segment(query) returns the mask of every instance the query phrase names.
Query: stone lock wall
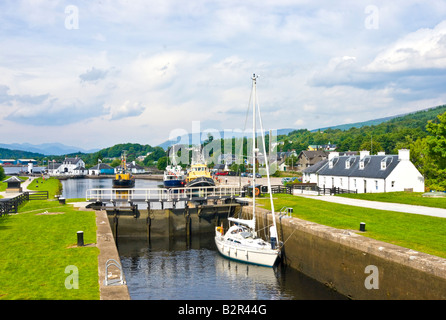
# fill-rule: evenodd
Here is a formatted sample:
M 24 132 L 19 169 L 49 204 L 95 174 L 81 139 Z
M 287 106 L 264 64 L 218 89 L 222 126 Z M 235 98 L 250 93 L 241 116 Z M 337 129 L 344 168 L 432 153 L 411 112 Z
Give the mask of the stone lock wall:
M 280 240 L 285 242 L 283 256 L 283 262 L 289 266 L 332 288 L 342 294 L 353 299 L 446 299 L 446 259 L 426 254 L 368 238 L 359 234 L 359 232 L 337 229 L 298 219 L 284 217 L 277 221 L 279 230 Z M 270 212 L 256 207 L 258 222 L 272 224 L 272 219 Z M 253 208 L 245 207 L 244 211 L 249 212 Z M 259 227 L 264 229 L 264 224 Z

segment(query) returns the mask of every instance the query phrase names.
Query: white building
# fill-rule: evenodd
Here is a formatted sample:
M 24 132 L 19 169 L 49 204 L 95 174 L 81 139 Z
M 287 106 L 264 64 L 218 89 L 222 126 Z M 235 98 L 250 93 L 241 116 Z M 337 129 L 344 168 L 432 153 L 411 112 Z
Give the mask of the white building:
M 303 182 L 307 183 L 309 182 L 316 183 L 320 187 L 331 188 L 336 187 L 361 193 L 383 192 L 387 192 L 411 190 L 415 192 L 424 192 L 424 178 L 410 160 L 410 151 L 402 148 L 397 155 L 386 155 L 382 153 L 370 156 L 368 151 L 361 151 L 359 156 L 339 156 L 339 153 L 335 152 L 330 153 L 329 159 L 304 170 L 303 175 Z
M 85 175 L 89 172 L 85 168 L 85 162 L 80 158 L 76 157 L 74 158 L 65 158 L 61 164 L 57 163 L 50 162 L 48 166 L 48 171 L 49 175 Z

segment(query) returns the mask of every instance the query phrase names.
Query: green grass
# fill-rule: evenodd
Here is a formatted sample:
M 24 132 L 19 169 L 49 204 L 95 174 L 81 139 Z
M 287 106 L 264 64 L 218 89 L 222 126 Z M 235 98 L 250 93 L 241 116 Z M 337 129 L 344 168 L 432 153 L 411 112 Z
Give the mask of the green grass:
M 405 192 L 390 192 L 386 193 L 374 193 L 352 194 L 341 194 L 337 196 L 339 196 L 357 199 L 376 201 L 397 203 L 415 205 L 433 207 L 441 208 L 446 209 L 446 197 L 442 198 L 422 197 L 423 193 Z
M 48 191 L 49 193 L 49 199 L 54 199 L 54 196 L 57 195 L 61 194 L 62 190 L 62 185 L 59 180 L 55 178 L 51 178 L 47 179 L 37 178 L 38 179 L 34 179 L 29 185 L 28 188 L 29 190 L 42 191 Z
M 360 234 L 367 237 L 408 248 L 418 251 L 446 258 L 446 219 L 442 218 L 380 210 L 344 205 L 296 196 L 289 195 L 275 194 L 274 206 L 277 212 L 283 207 L 293 207 L 293 216 L 301 219 L 341 229 L 355 230 L 359 230 L 360 222 L 366 222 L 366 232 Z M 269 199 L 262 199 L 258 202 L 263 204 L 266 209 L 270 209 Z
M 94 246 L 76 248 L 77 238 L 76 231 L 84 231 L 84 244 L 96 243 L 96 232 L 95 213 L 91 211 L 78 211 L 70 205 L 60 205 L 58 201 L 31 201 L 21 207 L 18 214 L 5 216 L 0 219 L 0 299 L 7 300 L 84 300 L 99 300 L 98 267 L 97 258 L 100 251 Z M 78 271 L 79 289 L 67 289 L 65 285 L 66 278 L 75 275 L 70 271 L 65 273 L 66 267 L 75 266 Z M 37 215 L 46 211 L 53 213 L 61 213 L 52 215 L 47 214 Z

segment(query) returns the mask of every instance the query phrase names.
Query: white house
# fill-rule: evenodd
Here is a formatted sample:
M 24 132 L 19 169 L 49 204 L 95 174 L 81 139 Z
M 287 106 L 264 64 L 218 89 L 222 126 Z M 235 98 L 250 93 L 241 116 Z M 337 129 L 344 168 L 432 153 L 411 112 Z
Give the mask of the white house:
M 48 173 L 51 175 L 84 175 L 88 173 L 88 170 L 85 169 L 85 162 L 80 158 L 76 157 L 74 158 L 65 158 L 63 162 L 60 164 L 58 164 L 50 162 L 48 166 Z
M 359 156 L 339 156 L 339 153 L 335 152 L 330 153 L 329 159 L 304 170 L 303 178 L 303 182 L 311 182 L 316 183 L 320 187 L 332 188 L 333 187 L 355 191 L 359 193 L 387 192 L 411 190 L 415 192 L 424 192 L 424 178 L 410 160 L 410 150 L 403 149 L 398 151 L 398 155 L 386 155 L 382 153 L 370 156 L 368 151 L 361 151 Z
M 133 161 L 132 162 L 127 164 L 127 169 L 130 170 L 131 173 L 136 174 L 143 174 L 145 173 L 145 169 L 137 164 L 135 163 L 137 162 Z

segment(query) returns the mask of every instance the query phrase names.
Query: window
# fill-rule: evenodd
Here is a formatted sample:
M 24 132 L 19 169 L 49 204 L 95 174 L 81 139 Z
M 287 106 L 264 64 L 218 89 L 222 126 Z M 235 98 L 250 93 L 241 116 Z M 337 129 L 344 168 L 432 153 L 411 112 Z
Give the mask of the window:
M 356 180 L 357 179 L 353 179 L 354 187 L 355 189 L 357 187 Z
M 379 181 L 375 180 L 375 187 L 377 191 L 378 189 L 378 182 Z
M 381 170 L 385 170 L 386 168 L 386 159 L 383 159 L 381 162 Z
M 395 187 L 395 181 L 391 181 L 391 186 L 392 188 Z
M 362 170 L 364 169 L 364 161 L 360 161 L 359 164 L 359 169 Z
M 345 169 L 349 169 L 350 167 L 350 160 L 346 160 L 345 163 Z

